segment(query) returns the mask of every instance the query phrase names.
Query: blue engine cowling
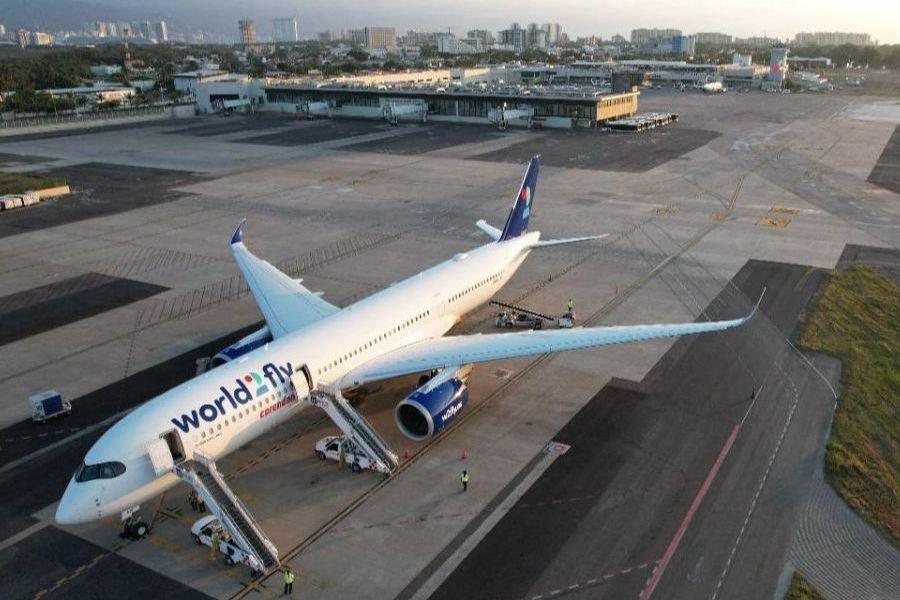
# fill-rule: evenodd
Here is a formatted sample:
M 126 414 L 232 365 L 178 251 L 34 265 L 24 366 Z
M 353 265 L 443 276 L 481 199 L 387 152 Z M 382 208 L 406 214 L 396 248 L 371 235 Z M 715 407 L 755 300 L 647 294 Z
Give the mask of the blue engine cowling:
M 217 353 L 212 359 L 210 368 L 214 368 L 231 361 L 260 347 L 272 341 L 272 337 L 267 325 L 248 335 Z
M 464 381 L 456 377 L 442 379 L 439 375 L 413 392 L 397 405 L 395 412 L 395 420 L 400 431 L 408 438 L 419 441 L 431 438 L 449 425 L 464 407 L 468 400 L 468 391 Z

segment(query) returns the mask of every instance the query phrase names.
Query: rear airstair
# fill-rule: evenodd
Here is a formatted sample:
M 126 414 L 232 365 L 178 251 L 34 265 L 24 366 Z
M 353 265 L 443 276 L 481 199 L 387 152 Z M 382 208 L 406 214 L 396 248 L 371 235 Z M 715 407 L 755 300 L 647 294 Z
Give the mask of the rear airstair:
M 389 475 L 393 473 L 399 465 L 398 457 L 390 448 L 384 440 L 372 427 L 365 418 L 354 409 L 341 394 L 339 390 L 314 390 L 309 397 L 309 402 L 323 409 L 337 426 L 342 430 L 345 436 L 367 455 L 379 472 Z
M 280 566 L 277 548 L 266 536 L 245 506 L 226 484 L 222 476 L 218 471 L 213 460 L 195 449 L 193 459 L 183 461 L 175 465 L 174 469 L 180 478 L 193 487 L 202 497 L 211 513 L 215 515 L 232 536 L 234 542 L 251 557 L 250 565 L 253 570 L 268 574 Z

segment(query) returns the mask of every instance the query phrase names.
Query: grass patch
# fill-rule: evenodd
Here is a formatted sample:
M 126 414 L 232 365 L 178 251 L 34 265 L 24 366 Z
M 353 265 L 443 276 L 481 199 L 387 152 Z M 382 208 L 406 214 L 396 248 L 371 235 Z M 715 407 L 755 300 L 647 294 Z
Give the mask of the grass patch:
M 784 596 L 784 600 L 825 600 L 823 596 L 816 591 L 814 587 L 797 571 L 795 571 L 792 578 L 790 586 Z
M 800 330 L 797 341 L 803 347 L 837 356 L 842 362 L 842 394 L 836 410 L 825 458 L 825 474 L 834 489 L 864 518 L 887 534 L 896 544 L 900 545 L 900 455 L 900 318 L 900 288 L 871 267 L 857 264 L 847 271 L 831 273 L 827 278 Z
M 0 194 L 13 194 L 22 192 L 66 185 L 66 180 L 58 177 L 49 177 L 27 173 L 12 173 L 0 172 Z

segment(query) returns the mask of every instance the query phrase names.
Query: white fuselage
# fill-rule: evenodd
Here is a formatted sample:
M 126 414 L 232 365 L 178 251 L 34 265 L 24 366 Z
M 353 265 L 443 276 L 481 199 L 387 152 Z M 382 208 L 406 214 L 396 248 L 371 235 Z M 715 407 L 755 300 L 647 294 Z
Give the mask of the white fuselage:
M 106 431 L 85 456 L 85 465 L 123 465 L 125 471 L 113 477 L 71 481 L 57 511 L 57 521 L 64 523 L 86 522 L 113 515 L 151 499 L 178 482 L 175 473 L 156 474 L 147 449 L 163 435 L 174 430 L 187 458 L 196 450 L 215 460 L 242 446 L 305 407 L 309 388 L 342 386 L 341 378 L 350 370 L 378 356 L 417 341 L 442 336 L 468 312 L 489 300 L 509 279 L 529 254 L 529 247 L 540 235 L 533 232 L 503 242 L 491 243 L 462 254 L 393 285 L 312 324 L 178 386 L 140 406 Z

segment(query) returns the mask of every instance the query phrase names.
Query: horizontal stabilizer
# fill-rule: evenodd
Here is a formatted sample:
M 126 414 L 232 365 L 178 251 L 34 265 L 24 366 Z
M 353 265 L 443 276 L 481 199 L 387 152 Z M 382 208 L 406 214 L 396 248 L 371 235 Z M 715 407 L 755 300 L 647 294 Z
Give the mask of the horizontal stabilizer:
M 501 230 L 497 228 L 492 226 L 482 219 L 476 222 L 476 226 L 495 241 L 499 240 L 502 234 Z
M 594 240 L 602 239 L 608 236 L 610 234 L 603 234 L 599 235 L 588 236 L 549 240 L 540 240 L 533 242 L 530 246 L 530 248 L 536 248 L 560 245 L 575 243 Z

